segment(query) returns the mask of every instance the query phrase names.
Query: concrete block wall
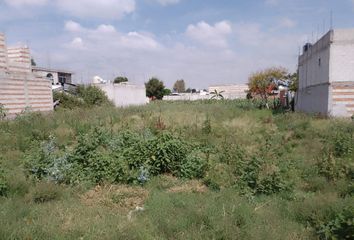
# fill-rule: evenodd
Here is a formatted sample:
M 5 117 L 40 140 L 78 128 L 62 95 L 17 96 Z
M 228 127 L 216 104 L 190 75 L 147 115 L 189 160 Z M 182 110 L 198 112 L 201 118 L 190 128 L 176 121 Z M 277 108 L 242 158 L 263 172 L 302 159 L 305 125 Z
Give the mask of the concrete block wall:
M 5 35 L 0 33 L 0 73 L 1 71 L 3 72 L 7 71 L 7 64 L 8 66 L 7 59 L 7 50 L 5 42 Z
M 29 73 L 32 71 L 31 66 L 31 61 L 30 52 L 28 47 L 16 47 L 14 48 L 8 48 L 7 50 L 8 62 L 8 66 L 10 71 L 15 72 Z
M 32 73 L 31 64 L 30 53 L 28 48 L 7 48 L 5 42 L 5 38 L 3 34 L 0 34 L 0 104 L 4 105 L 8 116 L 11 117 L 28 109 L 32 111 L 53 111 L 53 100 L 51 84 L 48 79 L 36 76 Z
M 354 115 L 354 82 L 335 82 L 337 83 L 332 83 L 330 91 L 331 91 L 331 99 L 332 99 L 330 108 L 331 110 L 330 114 L 336 116 L 346 117 L 350 117 Z

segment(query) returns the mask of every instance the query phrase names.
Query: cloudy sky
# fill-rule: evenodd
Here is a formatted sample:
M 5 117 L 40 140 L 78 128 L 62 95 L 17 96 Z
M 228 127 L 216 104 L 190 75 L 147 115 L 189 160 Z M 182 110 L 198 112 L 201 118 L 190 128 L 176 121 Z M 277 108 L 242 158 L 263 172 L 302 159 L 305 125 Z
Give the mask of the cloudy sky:
M 354 0 L 0 0 L 0 32 L 6 33 L 8 45 L 28 44 L 37 65 L 45 67 L 62 68 L 74 71 L 77 82 L 88 81 L 96 74 L 108 80 L 120 75 L 127 76 L 132 82 L 143 83 L 153 76 L 159 77 L 170 88 L 177 79 L 184 79 L 189 87 L 202 88 L 212 84 L 244 83 L 251 72 L 270 66 L 285 66 L 291 71 L 295 70 L 300 46 L 319 37 L 330 26 L 330 12 L 333 11 L 333 24 L 335 28 L 354 28 Z

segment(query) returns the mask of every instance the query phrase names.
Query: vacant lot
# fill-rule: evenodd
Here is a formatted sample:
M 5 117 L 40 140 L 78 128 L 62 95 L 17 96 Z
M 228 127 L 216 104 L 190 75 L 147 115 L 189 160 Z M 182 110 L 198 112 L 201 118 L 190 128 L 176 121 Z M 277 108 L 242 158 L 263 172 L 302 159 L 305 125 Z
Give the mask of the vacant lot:
M 206 101 L 173 103 L 158 102 L 147 106 L 124 109 L 108 107 L 88 109 L 60 110 L 50 115 L 26 114 L 12 121 L 0 121 L 0 239 L 354 239 L 354 212 L 353 199 L 354 124 L 351 120 L 329 119 L 293 113 L 276 113 L 269 110 L 259 110 L 256 104 L 245 101 Z

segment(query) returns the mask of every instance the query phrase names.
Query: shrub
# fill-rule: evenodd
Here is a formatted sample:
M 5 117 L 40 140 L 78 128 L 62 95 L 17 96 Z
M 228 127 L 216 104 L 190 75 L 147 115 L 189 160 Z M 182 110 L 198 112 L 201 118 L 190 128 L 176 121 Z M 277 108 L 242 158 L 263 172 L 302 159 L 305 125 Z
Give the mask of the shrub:
M 7 114 L 7 112 L 3 104 L 0 103 L 0 120 L 6 119 L 5 118 Z
M 353 239 L 354 237 L 354 208 L 349 206 L 343 209 L 339 212 L 333 213 L 333 214 L 330 218 L 330 219 L 325 222 L 318 222 L 316 225 L 317 233 L 320 237 L 320 239 Z
M 178 176 L 184 178 L 192 179 L 197 178 L 203 178 L 207 169 L 207 162 L 206 158 L 203 153 L 195 151 L 188 155 L 187 156 L 181 163 L 178 170 Z
M 90 85 L 91 86 L 85 86 L 82 85 L 77 88 L 78 96 L 82 98 L 86 105 L 87 106 L 93 106 L 110 105 L 111 103 L 106 95 L 104 91 L 102 91 L 99 87 Z
M 43 203 L 58 200 L 62 197 L 63 193 L 63 191 L 62 187 L 56 184 L 49 182 L 40 182 L 36 184 L 36 185 L 28 195 L 27 198 L 32 201 L 36 203 Z
M 78 96 L 73 95 L 63 92 L 54 92 L 53 95 L 53 99 L 54 101 L 58 101 L 59 99 L 60 107 L 70 109 L 72 109 L 85 106 L 84 105 L 84 101 L 80 98 L 76 97 Z
M 6 196 L 6 195 L 8 191 L 8 184 L 6 179 L 4 170 L 3 169 L 0 164 L 0 196 Z

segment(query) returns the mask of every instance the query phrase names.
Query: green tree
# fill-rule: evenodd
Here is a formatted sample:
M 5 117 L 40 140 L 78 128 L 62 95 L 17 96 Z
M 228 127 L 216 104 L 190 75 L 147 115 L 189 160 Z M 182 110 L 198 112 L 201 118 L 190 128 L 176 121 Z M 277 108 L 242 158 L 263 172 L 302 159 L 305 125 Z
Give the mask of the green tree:
M 167 96 L 171 94 L 172 92 L 170 89 L 166 88 L 164 90 L 164 96 Z
M 290 80 L 291 84 L 290 82 L 289 90 L 294 91 L 292 92 L 296 92 L 298 90 L 299 78 L 297 71 L 296 73 L 290 74 L 288 74 L 287 79 Z
M 114 79 L 114 83 L 117 84 L 125 82 L 128 82 L 128 78 L 127 77 L 119 76 L 120 77 L 117 77 Z
M 161 99 L 163 98 L 165 91 L 165 87 L 163 82 L 156 78 L 151 78 L 146 84 L 145 82 L 146 90 L 146 94 L 149 98 L 162 100 Z
M 276 89 L 276 85 L 273 83 L 273 79 L 285 79 L 288 74 L 287 70 L 285 68 L 279 67 L 273 67 L 267 69 L 256 72 L 250 75 L 248 82 L 249 90 L 251 94 L 260 96 L 265 102 L 265 104 L 269 109 L 268 100 L 269 96 L 272 92 L 272 91 Z
M 182 93 L 186 91 L 185 81 L 182 78 L 181 80 L 177 80 L 174 85 L 173 87 L 174 91 L 179 92 L 177 93 Z

